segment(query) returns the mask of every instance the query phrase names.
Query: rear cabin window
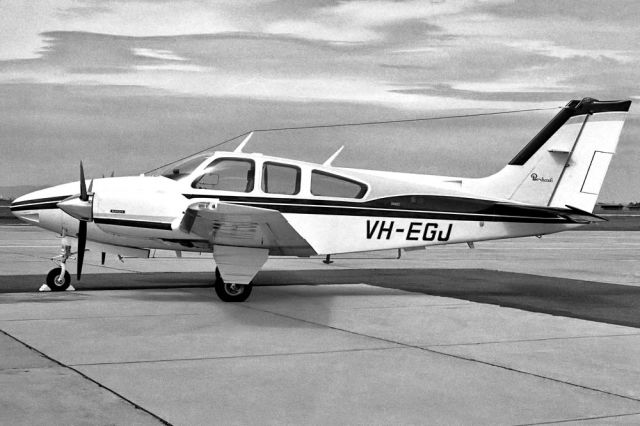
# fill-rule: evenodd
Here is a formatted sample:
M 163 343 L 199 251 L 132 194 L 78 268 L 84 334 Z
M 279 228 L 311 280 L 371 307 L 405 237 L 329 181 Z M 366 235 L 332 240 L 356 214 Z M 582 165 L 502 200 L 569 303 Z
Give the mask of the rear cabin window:
M 250 160 L 238 159 L 216 159 L 205 169 L 204 174 L 193 182 L 192 187 L 198 189 L 203 189 L 242 192 L 252 192 L 254 185 L 254 162 Z
M 273 194 L 295 195 L 299 192 L 300 186 L 300 170 L 298 167 L 270 162 L 266 162 L 263 166 L 262 187 L 263 192 Z
M 311 194 L 318 196 L 336 197 L 343 198 L 362 198 L 366 192 L 367 188 L 364 184 L 354 181 L 350 179 L 319 171 L 313 170 L 311 177 Z

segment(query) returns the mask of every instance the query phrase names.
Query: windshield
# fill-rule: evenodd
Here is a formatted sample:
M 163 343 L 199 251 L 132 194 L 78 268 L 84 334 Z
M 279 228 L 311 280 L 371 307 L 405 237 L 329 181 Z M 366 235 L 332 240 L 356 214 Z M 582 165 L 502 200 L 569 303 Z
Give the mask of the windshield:
M 153 171 L 147 174 L 149 176 L 163 176 L 172 179 L 177 180 L 190 174 L 201 164 L 214 154 L 210 152 L 207 152 L 194 155 L 178 161 L 169 164 Z

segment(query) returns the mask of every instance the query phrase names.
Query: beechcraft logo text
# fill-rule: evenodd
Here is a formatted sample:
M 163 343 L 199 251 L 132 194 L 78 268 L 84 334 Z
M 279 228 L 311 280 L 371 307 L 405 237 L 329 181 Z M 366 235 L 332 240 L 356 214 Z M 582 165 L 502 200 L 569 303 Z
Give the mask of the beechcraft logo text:
M 532 173 L 530 176 L 533 181 L 546 182 L 553 182 L 553 178 L 548 178 L 540 177 L 536 174 L 538 173 Z

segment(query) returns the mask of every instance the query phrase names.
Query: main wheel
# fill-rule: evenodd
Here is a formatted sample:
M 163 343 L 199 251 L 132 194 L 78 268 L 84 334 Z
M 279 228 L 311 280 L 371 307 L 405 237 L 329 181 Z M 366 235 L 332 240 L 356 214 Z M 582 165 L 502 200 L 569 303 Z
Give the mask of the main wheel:
M 252 285 L 248 284 L 244 285 L 232 283 L 226 283 L 221 276 L 218 268 L 216 268 L 215 277 L 216 277 L 214 285 L 215 291 L 218 296 L 222 301 L 229 302 L 243 302 L 250 296 L 252 289 Z
M 66 290 L 69 286 L 71 281 L 70 275 L 66 270 L 64 276 L 61 276 L 62 268 L 58 267 L 51 270 L 49 272 L 46 279 L 46 283 L 52 291 L 62 291 Z

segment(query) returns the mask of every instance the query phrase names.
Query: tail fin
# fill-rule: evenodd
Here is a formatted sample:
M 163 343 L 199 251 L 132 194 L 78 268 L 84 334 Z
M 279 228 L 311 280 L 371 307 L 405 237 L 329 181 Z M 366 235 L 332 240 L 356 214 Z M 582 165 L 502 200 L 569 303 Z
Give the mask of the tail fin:
M 469 190 L 529 204 L 559 207 L 571 206 L 581 210 L 592 212 L 595 204 L 611 159 L 615 151 L 626 115 L 632 101 L 599 101 L 588 97 L 580 101 L 576 100 L 571 101 L 499 172 L 487 178 L 468 180 Z

